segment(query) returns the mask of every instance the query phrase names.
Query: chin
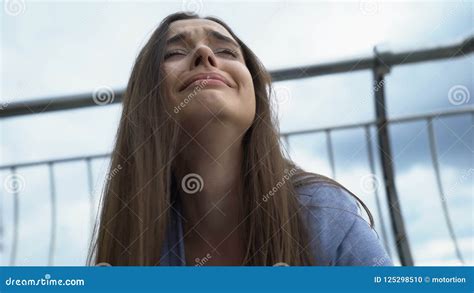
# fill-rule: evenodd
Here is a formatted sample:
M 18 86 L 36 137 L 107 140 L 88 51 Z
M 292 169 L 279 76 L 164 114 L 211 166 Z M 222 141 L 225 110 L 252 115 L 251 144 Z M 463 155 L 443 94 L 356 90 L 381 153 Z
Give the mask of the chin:
M 225 106 L 228 100 L 228 95 L 225 95 L 222 91 L 211 89 L 213 90 L 204 90 L 200 92 L 194 97 L 196 106 L 199 105 L 204 106 L 210 109 L 216 110 L 217 112 Z
M 199 120 L 207 120 L 217 117 L 220 119 L 223 117 L 228 116 L 229 111 L 227 110 L 228 106 L 222 98 L 209 97 L 205 97 L 199 101 L 194 101 L 195 103 L 186 110 L 185 116 L 193 117 Z

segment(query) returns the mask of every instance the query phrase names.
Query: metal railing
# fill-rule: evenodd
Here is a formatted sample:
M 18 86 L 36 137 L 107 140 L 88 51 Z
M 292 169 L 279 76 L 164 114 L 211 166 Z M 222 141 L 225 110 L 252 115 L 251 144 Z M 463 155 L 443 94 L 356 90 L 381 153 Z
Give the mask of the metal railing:
M 474 107 L 466 107 L 462 109 L 388 119 L 386 113 L 384 89 L 385 84 L 384 77 L 395 66 L 413 63 L 461 57 L 474 52 L 474 38 L 472 36 L 460 43 L 446 46 L 411 51 L 393 54 L 389 52 L 381 53 L 374 49 L 374 57 L 331 63 L 272 71 L 271 74 L 274 81 L 291 80 L 338 73 L 350 72 L 360 70 L 372 70 L 374 83 L 374 102 L 376 113 L 376 120 L 361 123 L 342 125 L 338 126 L 281 133 L 282 138 L 289 145 L 289 138 L 300 135 L 325 132 L 330 167 L 334 178 L 336 169 L 331 134 L 339 130 L 359 128 L 364 129 L 368 159 L 368 164 L 372 174 L 375 174 L 375 155 L 371 143 L 371 128 L 375 128 L 378 154 L 380 161 L 391 224 L 394 236 L 396 249 L 401 264 L 407 266 L 413 266 L 413 260 L 397 193 L 394 177 L 394 169 L 390 146 L 388 126 L 392 124 L 403 123 L 415 121 L 426 121 L 431 158 L 435 174 L 435 178 L 443 209 L 443 213 L 456 254 L 459 260 L 463 263 L 463 257 L 455 235 L 442 184 L 434 130 L 432 124 L 433 119 L 443 118 L 448 116 L 469 115 L 474 119 Z M 64 163 L 77 162 L 83 162 L 87 165 L 89 193 L 90 191 L 91 228 L 94 220 L 92 215 L 95 208 L 93 199 L 92 160 L 108 158 L 111 154 L 99 154 L 91 156 L 83 156 L 0 166 L 0 171 L 7 170 L 12 174 L 16 173 L 18 169 L 35 166 L 48 166 L 50 183 L 51 217 L 52 232 L 50 236 L 48 264 L 53 265 L 55 249 L 57 225 L 57 203 L 54 170 L 54 166 Z M 86 107 L 97 106 L 91 94 L 73 96 L 12 103 L 0 111 L 0 118 L 5 118 Z M 19 209 L 18 192 L 14 192 L 13 209 L 13 234 L 10 255 L 10 266 L 15 264 L 17 255 L 19 220 Z M 382 205 L 377 191 L 375 191 L 376 206 L 382 222 Z M 388 238 L 384 223 L 380 225 L 384 243 L 388 250 Z M 121 102 L 123 95 L 123 90 L 116 92 L 112 104 Z M 0 220 L 0 241 L 3 241 L 3 221 Z

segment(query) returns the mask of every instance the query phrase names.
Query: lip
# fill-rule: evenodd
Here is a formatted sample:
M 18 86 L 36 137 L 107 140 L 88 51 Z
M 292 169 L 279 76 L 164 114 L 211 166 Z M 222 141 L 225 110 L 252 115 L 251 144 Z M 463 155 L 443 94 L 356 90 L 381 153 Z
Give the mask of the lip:
M 209 72 L 207 73 L 203 73 L 197 74 L 186 80 L 183 84 L 179 91 L 183 91 L 184 90 L 194 83 L 194 82 L 202 80 L 214 80 L 223 83 L 229 87 L 232 87 L 230 83 L 225 77 L 220 74 L 213 72 Z

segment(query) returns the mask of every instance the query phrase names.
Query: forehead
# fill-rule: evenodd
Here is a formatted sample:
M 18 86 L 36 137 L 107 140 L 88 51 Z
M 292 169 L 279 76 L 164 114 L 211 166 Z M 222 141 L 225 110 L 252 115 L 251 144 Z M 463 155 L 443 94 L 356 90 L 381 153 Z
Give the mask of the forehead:
M 213 21 L 205 19 L 188 19 L 186 20 L 180 20 L 172 22 L 169 27 L 168 36 L 172 36 L 180 33 L 184 33 L 192 37 L 202 35 L 207 33 L 210 31 L 216 31 L 232 39 L 234 39 L 228 31 L 221 25 Z

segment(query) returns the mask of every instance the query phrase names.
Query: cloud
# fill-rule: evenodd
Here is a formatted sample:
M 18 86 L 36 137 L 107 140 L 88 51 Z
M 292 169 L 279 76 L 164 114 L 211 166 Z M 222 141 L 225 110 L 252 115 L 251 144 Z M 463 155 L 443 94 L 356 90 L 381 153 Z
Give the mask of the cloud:
M 449 265 L 458 266 L 463 265 L 459 260 L 453 258 L 454 251 L 452 243 L 449 239 L 439 239 L 430 241 L 425 244 L 420 246 L 418 250 L 417 257 L 418 261 L 417 261 L 416 265 L 421 266 L 436 266 Z M 474 237 L 465 237 L 458 240 L 461 251 L 468 252 L 464 265 L 473 266 L 474 264 L 474 254 L 473 256 L 474 248 Z

